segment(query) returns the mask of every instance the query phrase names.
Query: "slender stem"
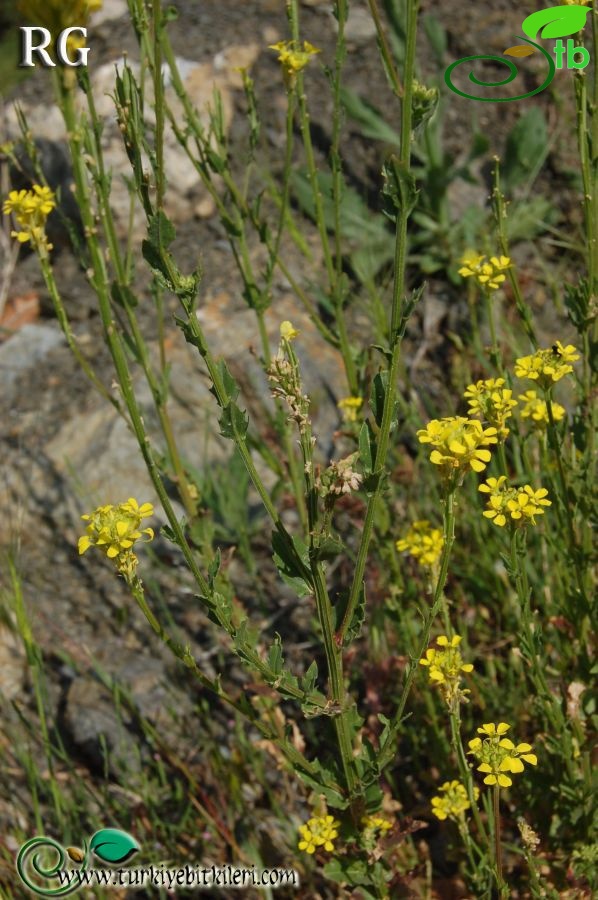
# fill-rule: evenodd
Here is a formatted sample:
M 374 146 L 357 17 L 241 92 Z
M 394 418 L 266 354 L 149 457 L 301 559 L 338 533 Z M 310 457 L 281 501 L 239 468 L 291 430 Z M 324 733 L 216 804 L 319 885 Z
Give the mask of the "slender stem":
M 503 879 L 502 845 L 501 834 L 500 805 L 500 787 L 496 784 L 493 789 L 493 803 L 494 835 L 495 860 L 497 879 L 497 886 L 502 896 L 506 896 L 505 893 L 506 886 Z
M 362 586 L 375 517 L 376 509 L 381 493 L 395 403 L 401 342 L 400 325 L 403 319 L 407 246 L 407 224 L 410 211 L 401 209 L 397 213 L 395 244 L 395 265 L 390 323 L 390 335 L 392 350 L 382 417 L 373 472 L 375 487 L 368 503 L 351 589 L 344 616 L 337 634 L 337 642 L 342 643 L 348 627 L 353 617 Z M 409 175 L 412 108 L 411 108 L 417 22 L 418 0 L 410 0 L 407 4 L 407 39 L 405 65 L 405 87 L 401 110 L 401 133 L 400 162 L 405 174 Z

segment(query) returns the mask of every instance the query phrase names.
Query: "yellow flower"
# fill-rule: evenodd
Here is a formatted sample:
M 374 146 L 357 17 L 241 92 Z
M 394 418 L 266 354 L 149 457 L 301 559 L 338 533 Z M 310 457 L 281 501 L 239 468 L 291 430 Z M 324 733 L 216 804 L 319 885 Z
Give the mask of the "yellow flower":
M 508 787 L 512 784 L 512 780 L 506 773 L 517 774 L 524 770 L 523 761 L 533 766 L 537 765 L 537 757 L 532 751 L 532 746 L 526 743 L 515 744 L 509 739 L 502 736 L 511 728 L 507 723 L 502 722 L 497 725 L 493 723 L 485 724 L 476 731 L 484 737 L 477 737 L 469 741 L 469 751 L 480 763 L 477 770 L 485 774 L 484 783 L 491 786 Z
M 579 359 L 579 354 L 573 345 L 563 346 L 559 340 L 550 348 L 537 350 L 534 354 L 517 359 L 514 370 L 517 377 L 526 377 L 537 382 L 540 387 L 546 390 L 563 377 L 573 371 L 571 364 Z
M 393 826 L 393 823 L 389 820 L 377 815 L 369 815 L 362 817 L 361 821 L 365 828 L 371 830 L 376 830 L 383 832 L 390 830 Z
M 129 576 L 133 576 L 138 560 L 132 550 L 133 544 L 145 536 L 146 541 L 152 540 L 155 534 L 151 528 L 140 529 L 141 520 L 152 516 L 154 511 L 152 504 L 146 503 L 140 506 L 134 498 L 130 498 L 118 506 L 108 505 L 100 506 L 92 514 L 85 514 L 81 518 L 88 522 L 85 535 L 79 538 L 78 545 L 79 554 L 83 554 L 92 546 L 96 546 L 110 559 L 114 560 L 117 568 L 121 573 Z
M 471 806 L 465 786 L 456 780 L 441 784 L 439 791 L 443 793 L 432 798 L 431 802 L 432 812 L 439 820 L 444 820 L 448 818 L 457 819 L 461 817 Z M 474 787 L 474 796 L 476 800 L 479 795 L 479 789 Z
M 481 492 L 489 494 L 487 508 L 483 513 L 484 517 L 491 519 L 498 527 L 503 527 L 508 523 L 513 528 L 521 527 L 529 524 L 536 525 L 535 516 L 544 514 L 543 507 L 553 505 L 547 498 L 548 491 L 543 488 L 535 490 L 529 485 L 518 488 L 508 486 L 505 475 L 497 478 L 490 478 L 477 489 Z
M 303 49 L 300 49 L 299 41 L 287 40 L 269 46 L 269 48 L 278 52 L 278 60 L 282 66 L 286 76 L 292 79 L 300 71 L 307 65 L 313 55 L 322 52 L 307 41 L 303 41 Z
M 536 391 L 530 390 L 522 394 L 518 399 L 519 403 L 523 404 L 520 413 L 522 418 L 531 418 L 535 430 L 540 431 L 545 430 L 549 421 L 546 401 L 538 399 Z M 561 421 L 565 415 L 565 409 L 559 403 L 551 402 L 552 411 L 555 422 Z
M 47 250 L 52 249 L 52 245 L 48 243 L 45 233 L 46 220 L 56 205 L 54 194 L 50 188 L 34 184 L 31 190 L 11 191 L 4 203 L 3 210 L 4 214 L 12 214 L 20 230 L 10 232 L 21 243 L 29 241 L 38 249 L 43 247 Z
M 328 852 L 334 851 L 334 841 L 338 836 L 338 827 L 340 823 L 330 815 L 313 817 L 308 820 L 306 824 L 299 827 L 299 831 L 301 838 L 298 843 L 298 849 L 306 852 L 310 855 L 314 853 L 317 848 L 321 848 Z
M 432 568 L 438 560 L 444 545 L 442 530 L 432 527 L 427 520 L 420 520 L 413 523 L 404 538 L 397 540 L 396 547 L 399 552 L 408 551 L 422 566 Z
M 36 25 L 46 27 L 51 33 L 55 39 L 60 32 L 69 27 L 78 26 L 85 26 L 91 13 L 101 8 L 103 0 L 19 0 L 17 7 L 19 12 Z
M 478 380 L 475 384 L 470 384 L 464 393 L 464 397 L 468 400 L 470 415 L 478 415 L 496 428 L 501 440 L 506 439 L 510 431 L 505 426 L 506 419 L 512 415 L 512 409 L 517 405 L 517 401 L 512 398 L 512 390 L 504 388 L 505 381 L 502 377 L 497 379 Z
M 439 686 L 442 694 L 449 707 L 454 708 L 461 700 L 465 700 L 466 691 L 461 690 L 460 685 L 462 673 L 470 674 L 473 670 L 473 665 L 469 663 L 464 663 L 461 653 L 458 648 L 462 638 L 456 635 L 449 639 L 446 635 L 442 635 L 437 638 L 436 643 L 440 649 L 428 648 L 424 657 L 420 658 L 419 664 L 429 668 L 429 678 L 432 683 Z
M 464 277 L 473 277 L 480 287 L 486 290 L 493 291 L 498 289 L 506 277 L 504 273 L 511 265 L 510 257 L 503 256 L 493 256 L 488 259 L 484 256 L 469 252 L 461 259 L 462 267 L 457 271 Z
M 448 478 L 457 471 L 463 472 L 470 467 L 477 472 L 483 471 L 491 457 L 488 446 L 497 443 L 497 429 L 493 427 L 484 429 L 479 420 L 469 419 L 462 417 L 447 417 L 440 420 L 433 420 L 427 424 L 426 428 L 417 431 L 417 435 L 421 443 L 430 443 L 435 447 L 430 456 L 431 463 L 442 467 L 444 476 Z
M 340 400 L 337 405 L 341 411 L 344 422 L 356 422 L 358 412 L 363 404 L 363 397 L 349 396 Z
M 287 341 L 291 341 L 298 337 L 299 331 L 295 329 L 291 322 L 286 320 L 281 323 L 280 328 L 280 335 L 282 339 Z

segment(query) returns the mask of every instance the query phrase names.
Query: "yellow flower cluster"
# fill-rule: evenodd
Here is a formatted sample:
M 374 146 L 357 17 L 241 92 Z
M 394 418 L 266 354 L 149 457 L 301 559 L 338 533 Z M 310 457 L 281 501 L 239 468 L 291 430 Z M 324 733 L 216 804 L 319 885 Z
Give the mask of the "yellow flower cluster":
M 404 538 L 397 540 L 396 547 L 399 552 L 409 552 L 422 566 L 432 568 L 438 560 L 444 545 L 444 539 L 441 529 L 433 528 L 427 519 L 413 522 Z
M 495 427 L 484 428 L 479 420 L 462 417 L 447 417 L 440 420 L 431 420 L 424 429 L 417 430 L 417 435 L 421 443 L 430 443 L 435 448 L 430 455 L 431 462 L 442 467 L 444 476 L 449 478 L 458 471 L 465 471 L 469 467 L 477 472 L 483 471 L 491 457 L 488 446 L 497 443 L 497 431 Z
M 47 28 L 54 38 L 66 28 L 76 26 L 85 26 L 91 13 L 99 10 L 102 6 L 102 0 L 19 0 L 17 7 L 19 12 L 36 25 Z
M 50 188 L 34 184 L 31 190 L 10 191 L 2 209 L 5 214 L 12 214 L 20 230 L 11 232 L 12 236 L 22 243 L 30 241 L 36 249 L 44 248 L 48 250 L 52 249 L 52 245 L 48 243 L 45 232 L 46 220 L 56 205 L 54 194 Z
M 447 704 L 452 708 L 464 698 L 467 691 L 462 691 L 460 687 L 462 673 L 471 673 L 474 665 L 464 662 L 459 648 L 462 638 L 456 634 L 450 639 L 445 635 L 441 635 L 435 640 L 440 649 L 432 648 L 427 649 L 424 657 L 420 658 L 419 664 L 429 668 L 429 677 L 431 682 L 438 685 Z
M 517 405 L 517 401 L 512 398 L 512 390 L 505 388 L 505 379 L 500 377 L 495 379 L 479 380 L 474 384 L 469 385 L 463 395 L 468 401 L 470 415 L 478 415 L 484 420 L 496 428 L 501 440 L 505 440 L 509 433 L 509 429 L 505 427 L 506 419 L 512 415 L 512 409 Z
M 489 494 L 487 508 L 483 513 L 484 517 L 491 519 L 497 526 L 503 527 L 508 523 L 512 528 L 523 527 L 529 524 L 536 525 L 535 516 L 544 514 L 544 507 L 552 505 L 550 500 L 546 499 L 548 493 L 546 489 L 542 488 L 535 490 L 528 484 L 520 488 L 510 487 L 507 483 L 506 475 L 496 478 L 490 478 L 477 489 L 481 492 Z
M 291 40 L 285 40 L 269 46 L 269 48 L 278 52 L 278 61 L 280 62 L 287 77 L 292 78 L 308 64 L 312 56 L 322 52 L 307 41 L 303 41 L 303 49 L 301 49 L 299 42 Z
M 383 833 L 389 830 L 393 827 L 393 822 L 378 815 L 368 815 L 363 817 L 361 821 L 365 829 L 379 831 Z
M 579 354 L 573 345 L 563 346 L 559 340 L 550 348 L 537 350 L 534 354 L 517 359 L 515 363 L 515 375 L 522 378 L 528 378 L 537 382 L 540 387 L 546 390 L 563 377 L 573 371 L 571 363 L 579 360 Z
M 511 265 L 511 259 L 505 255 L 488 257 L 474 253 L 466 253 L 461 260 L 462 266 L 457 272 L 464 277 L 473 277 L 481 288 L 490 291 L 494 291 L 498 289 L 506 277 L 504 273 Z
M 152 504 L 146 503 L 140 506 L 134 498 L 130 498 L 119 506 L 108 505 L 100 506 L 93 513 L 83 515 L 82 519 L 88 522 L 85 535 L 79 538 L 78 545 L 79 554 L 83 554 L 92 546 L 96 546 L 110 559 L 114 560 L 117 568 L 124 575 L 130 577 L 134 575 L 138 561 L 136 556 L 132 551 L 135 542 L 145 537 L 146 541 L 152 540 L 155 534 L 151 528 L 140 529 L 141 520 L 152 516 L 154 511 Z
M 439 788 L 440 794 L 432 798 L 431 802 L 432 812 L 439 820 L 444 820 L 448 818 L 459 819 L 471 806 L 465 786 L 457 780 L 444 782 Z M 475 788 L 474 793 L 476 800 L 479 795 L 479 789 Z
M 530 418 L 535 429 L 539 431 L 545 430 L 549 422 L 547 407 L 546 402 L 538 398 L 536 391 L 530 390 L 519 396 L 518 400 L 522 405 L 520 412 L 522 418 Z M 559 403 L 551 402 L 552 411 L 555 422 L 561 421 L 565 414 L 565 409 Z
M 477 733 L 483 735 L 483 738 L 477 737 L 469 741 L 469 754 L 473 755 L 480 764 L 477 770 L 485 774 L 484 783 L 491 786 L 508 787 L 512 784 L 512 780 L 506 773 L 516 774 L 524 771 L 524 761 L 530 765 L 537 765 L 537 756 L 532 752 L 532 746 L 526 743 L 514 744 L 510 739 L 503 737 L 511 727 L 506 723 L 502 722 L 497 725 L 493 723 L 488 723 L 477 729 Z
M 343 421 L 349 423 L 357 421 L 357 416 L 360 409 L 363 404 L 363 398 L 356 396 L 348 396 L 340 400 L 337 405 L 342 414 Z
M 334 841 L 338 836 L 338 827 L 340 823 L 330 815 L 325 816 L 318 816 L 310 818 L 305 825 L 300 826 L 299 831 L 301 838 L 298 843 L 298 848 L 310 854 L 315 853 L 316 849 L 321 847 L 328 852 L 334 851 Z

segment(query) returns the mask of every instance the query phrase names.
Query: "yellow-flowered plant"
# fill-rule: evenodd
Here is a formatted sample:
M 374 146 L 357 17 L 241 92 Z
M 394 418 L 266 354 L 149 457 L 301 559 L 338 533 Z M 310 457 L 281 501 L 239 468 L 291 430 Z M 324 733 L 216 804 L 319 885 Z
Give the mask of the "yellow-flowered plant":
M 439 794 L 431 799 L 431 813 L 440 820 L 445 820 L 448 818 L 455 820 L 459 820 L 472 807 L 468 797 L 467 790 L 463 784 L 456 780 L 451 780 L 443 783 L 439 788 Z M 479 789 L 474 788 L 474 796 L 476 800 L 479 795 Z
M 490 460 L 491 455 L 487 447 L 498 442 L 497 429 L 493 427 L 484 428 L 480 420 L 461 417 L 447 417 L 440 420 L 431 420 L 425 428 L 417 431 L 420 443 L 430 443 L 435 448 L 430 455 L 430 461 L 442 468 L 444 477 L 449 479 L 456 474 L 463 474 L 470 468 L 477 472 L 483 471 Z
M 320 50 L 307 41 L 304 41 L 302 48 L 299 42 L 291 40 L 285 40 L 269 46 L 269 48 L 278 52 L 278 60 L 282 66 L 286 77 L 292 80 L 298 72 L 302 70 L 309 62 L 311 57 L 321 52 Z
M 517 528 L 524 527 L 529 524 L 536 525 L 535 516 L 544 514 L 544 507 L 552 505 L 551 501 L 547 499 L 548 491 L 543 488 L 535 490 L 528 484 L 521 487 L 512 487 L 508 485 L 505 475 L 497 478 L 490 478 L 477 489 L 481 492 L 489 494 L 487 508 L 483 513 L 484 517 L 491 519 L 497 526 L 503 527 L 508 523 L 510 527 Z
M 89 18 L 90 14 L 102 8 L 102 0 L 19 0 L 17 7 L 20 13 L 36 25 L 46 27 L 54 38 L 66 28 L 76 26 L 85 26 Z
M 509 257 L 501 255 L 488 258 L 483 255 L 469 252 L 465 254 L 461 260 L 462 266 L 457 272 L 464 277 L 473 277 L 481 288 L 488 291 L 496 291 L 506 279 L 505 273 L 511 265 L 511 261 Z
M 294 327 L 290 321 L 286 320 L 281 323 L 280 328 L 280 336 L 282 339 L 291 342 L 299 336 L 299 331 Z
M 516 359 L 514 369 L 516 376 L 523 378 L 528 378 L 535 381 L 542 389 L 546 390 L 566 375 L 573 372 L 572 363 L 579 359 L 579 354 L 573 345 L 563 346 L 559 340 L 550 348 L 537 350 L 534 354 Z
M 510 739 L 503 737 L 511 727 L 506 723 L 502 722 L 498 724 L 488 723 L 477 729 L 477 733 L 484 737 L 477 737 L 469 741 L 469 752 L 479 763 L 477 770 L 485 774 L 484 783 L 490 786 L 508 787 L 513 783 L 509 775 L 524 772 L 524 762 L 530 765 L 537 765 L 537 757 L 532 751 L 532 746 L 527 743 L 514 744 Z
M 298 848 L 303 851 L 311 855 L 315 853 L 316 849 L 320 848 L 328 852 L 334 852 L 334 841 L 338 836 L 338 828 L 341 823 L 331 815 L 324 816 L 316 816 L 309 819 L 306 824 L 299 827 L 300 839 L 298 843 Z
M 134 498 L 129 498 L 127 501 L 116 506 L 110 505 L 99 506 L 93 513 L 83 515 L 82 519 L 88 522 L 85 535 L 79 538 L 78 545 L 79 554 L 83 554 L 92 546 L 98 547 L 109 559 L 113 560 L 120 573 L 130 578 L 134 575 L 138 560 L 132 549 L 136 542 L 141 540 L 150 541 L 155 535 L 151 528 L 140 529 L 142 519 L 151 517 L 154 511 L 152 504 L 146 503 L 140 506 Z
M 440 635 L 436 640 L 437 648 L 428 648 L 424 657 L 420 658 L 419 665 L 429 668 L 429 678 L 432 683 L 438 686 L 444 699 L 449 707 L 453 710 L 459 702 L 466 699 L 467 690 L 461 690 L 462 673 L 470 674 L 473 670 L 473 664 L 465 663 L 458 647 L 462 640 L 461 636 L 454 635 L 450 638 L 445 635 Z
M 4 203 L 3 208 L 4 213 L 12 215 L 19 229 L 11 231 L 11 235 L 22 243 L 29 241 L 38 250 L 51 250 L 52 246 L 47 239 L 45 231 L 47 218 L 56 206 L 54 192 L 48 187 L 35 184 L 30 190 L 11 191 Z
M 337 405 L 342 415 L 343 421 L 350 423 L 357 421 L 358 413 L 363 404 L 363 398 L 356 396 L 348 396 L 340 400 Z
M 385 832 L 389 830 L 393 827 L 393 822 L 379 815 L 369 815 L 362 817 L 361 821 L 365 829 L 370 830 L 376 830 L 380 832 Z
M 549 420 L 546 402 L 537 396 L 537 392 L 533 390 L 529 390 L 519 396 L 518 401 L 521 405 L 520 412 L 521 417 L 531 419 L 534 429 L 538 431 L 544 431 L 549 423 Z M 565 415 L 565 409 L 559 403 L 551 402 L 553 417 L 555 422 L 561 421 Z
M 422 566 L 429 568 L 434 568 L 442 552 L 444 541 L 442 530 L 434 527 L 426 519 L 413 522 L 404 538 L 397 540 L 396 547 L 399 552 L 408 552 Z
M 468 401 L 470 415 L 478 415 L 484 420 L 496 428 L 500 439 L 505 440 L 510 431 L 505 425 L 506 420 L 512 415 L 513 408 L 517 406 L 517 401 L 512 398 L 512 390 L 504 387 L 505 383 L 505 378 L 479 380 L 474 384 L 469 385 L 463 395 Z

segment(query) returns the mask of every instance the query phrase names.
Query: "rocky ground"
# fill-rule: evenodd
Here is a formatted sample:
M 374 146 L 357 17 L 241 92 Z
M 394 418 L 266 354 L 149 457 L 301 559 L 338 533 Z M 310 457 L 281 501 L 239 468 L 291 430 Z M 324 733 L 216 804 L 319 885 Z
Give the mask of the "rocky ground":
M 3 271 L 7 277 L 8 308 L 32 304 L 23 324 L 0 342 L 0 547 L 15 547 L 34 636 L 43 653 L 48 679 L 50 721 L 59 724 L 74 755 L 93 777 L 101 771 L 102 741 L 108 741 L 115 775 L 140 767 L 137 734 L 115 714 L 111 692 L 100 682 L 97 672 L 126 684 L 142 716 L 168 731 L 171 709 L 190 710 L 195 702 L 170 656 L 148 636 L 148 629 L 110 568 L 91 556 L 79 559 L 76 548 L 81 513 L 98 504 L 132 496 L 142 501 L 156 501 L 133 438 L 112 407 L 93 392 L 78 369 L 53 316 L 34 256 L 22 254 L 11 271 L 5 247 Z M 287 35 L 283 0 L 179 0 L 179 19 L 171 25 L 173 43 L 192 100 L 201 109 L 217 85 L 222 94 L 226 122 L 234 146 L 241 146 L 246 134 L 239 66 L 250 68 L 261 104 L 270 166 L 279 170 L 284 101 L 275 55 L 263 48 Z M 216 355 L 227 357 L 245 388 L 247 408 L 258 416 L 264 387 L 252 350 L 259 342 L 254 320 L 240 298 L 240 284 L 225 235 L 211 202 L 174 140 L 167 143 L 167 210 L 179 230 L 175 249 L 184 271 L 200 257 L 204 270 L 200 316 Z M 124 0 L 105 0 L 91 31 L 90 73 L 105 126 L 103 137 L 107 161 L 113 173 L 113 204 L 121 235 L 127 228 L 128 197 L 122 176 L 128 169 L 108 96 L 115 68 L 126 54 L 133 67 L 138 56 Z M 183 454 L 201 470 L 227 463 L 229 448 L 219 436 L 204 371 L 172 323 L 167 336 L 172 363 L 171 414 Z M 326 453 L 339 422 L 335 402 L 345 393 L 339 357 L 316 339 L 314 328 L 294 302 L 287 283 L 279 279 L 268 325 L 274 346 L 279 322 L 289 317 L 301 330 L 307 386 L 315 401 L 321 446 Z M 505 49 L 527 11 L 506 0 L 489 11 L 473 11 L 469 4 L 439 5 L 423 2 L 424 13 L 433 11 L 449 30 L 451 55 Z M 81 347 L 110 385 L 110 365 L 87 280 L 66 243 L 55 257 L 56 274 Z M 408 362 L 417 356 L 424 381 L 443 380 L 438 365 L 448 332 L 458 330 L 460 311 L 441 284 L 432 279 L 408 346 Z M 206 623 L 165 543 L 157 542 L 152 558 L 156 583 L 197 656 L 210 666 L 211 643 Z M 2 141 L 17 136 L 14 99 L 20 103 L 35 137 L 59 144 L 65 136 L 58 110 L 52 103 L 48 73 L 39 69 L 7 94 L 4 108 Z M 378 61 L 374 30 L 363 2 L 353 1 L 348 33 L 347 84 L 383 106 L 391 97 Z M 492 147 L 501 151 L 507 129 L 518 116 L 517 104 L 472 104 L 455 97 L 446 114 L 446 151 L 458 152 L 477 115 L 477 128 L 489 135 Z M 14 703 L 27 710 L 32 702 L 24 648 L 14 632 L 14 618 L 8 610 L 0 614 L 0 673 L 2 722 L 17 723 Z M 384 147 L 363 138 L 346 125 L 345 168 L 352 182 L 376 208 Z M 334 40 L 334 23 L 327 0 L 303 0 L 303 32 L 329 56 Z M 313 117 L 315 138 L 325 147 L 330 105 L 325 76 L 314 68 Z M 20 808 L 0 775 L 0 837 L 24 826 L 27 810 Z M 483 205 L 488 188 L 481 182 L 453 189 L 455 203 L 463 202 L 460 190 Z M 289 267 L 299 278 L 305 276 L 303 258 L 289 245 Z M 568 156 L 563 126 L 558 127 L 560 168 L 566 168 Z M 303 627 L 300 615 L 289 606 L 289 629 Z M 142 401 L 149 414 L 150 393 L 139 383 Z M 420 65 L 425 73 L 433 66 L 424 48 Z M 242 565 L 230 570 L 243 591 Z M 552 117 L 550 93 L 541 102 Z M 141 292 L 149 280 L 139 266 Z M 141 221 L 135 223 L 136 240 L 142 236 Z M 517 251 L 523 259 L 528 251 L 524 243 Z M 546 328 L 553 315 L 546 304 Z M 143 324 L 152 340 L 150 319 Z

